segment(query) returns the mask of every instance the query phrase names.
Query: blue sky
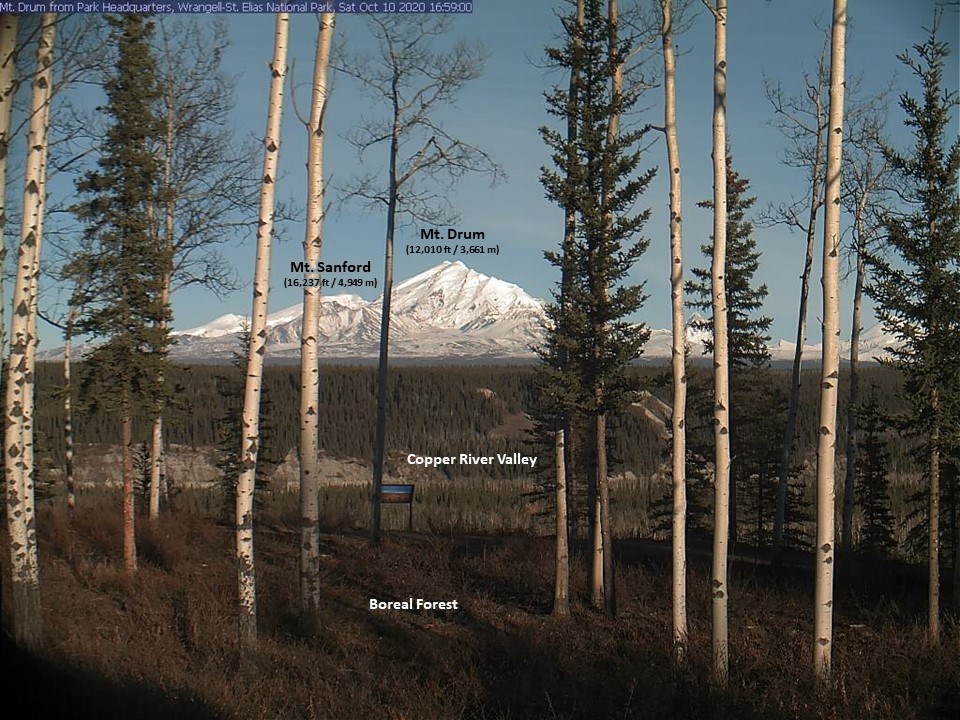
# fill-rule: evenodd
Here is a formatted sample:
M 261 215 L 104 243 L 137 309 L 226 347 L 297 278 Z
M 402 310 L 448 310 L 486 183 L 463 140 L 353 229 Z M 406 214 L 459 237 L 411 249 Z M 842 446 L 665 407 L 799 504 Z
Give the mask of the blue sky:
M 467 179 L 452 190 L 449 197 L 461 217 L 458 229 L 485 232 L 485 244 L 499 244 L 500 255 L 471 256 L 466 262 L 476 270 L 521 285 L 532 295 L 547 299 L 556 279 L 542 251 L 555 248 L 562 232 L 562 212 L 545 199 L 538 179 L 540 168 L 550 160 L 536 129 L 549 121 L 542 93 L 561 78 L 540 68 L 543 47 L 553 41 L 560 27 L 555 14 L 563 3 L 543 1 L 475 0 L 473 14 L 458 17 L 449 36 L 482 41 L 490 53 L 484 74 L 465 89 L 456 105 L 441 115 L 448 130 L 489 152 L 505 169 L 509 179 L 492 189 L 484 178 Z M 814 70 L 823 39 L 812 20 L 827 24 L 832 3 L 827 0 L 741 0 L 731 3 L 728 25 L 728 134 L 737 171 L 751 181 L 758 209 L 803 193 L 803 173 L 782 165 L 783 140 L 769 122 L 773 113 L 763 93 L 763 74 L 780 80 L 789 93 L 798 91 L 802 70 Z M 711 139 L 713 26 L 710 15 L 700 12 L 689 32 L 676 39 L 682 54 L 678 61 L 678 129 L 683 172 L 685 266 L 706 265 L 698 247 L 709 239 L 712 217 L 695 202 L 712 197 Z M 933 2 L 918 0 L 851 1 L 847 51 L 847 77 L 862 75 L 866 92 L 893 81 L 897 88 L 918 94 L 916 79 L 894 56 L 923 39 L 933 16 Z M 230 15 L 226 17 L 232 43 L 224 58 L 224 70 L 238 79 L 233 124 L 238 135 L 263 136 L 274 19 L 269 15 Z M 757 279 L 770 287 L 764 312 L 773 318 L 773 338 L 793 338 L 804 238 L 781 229 L 756 229 L 762 259 Z M 667 196 L 666 179 L 662 171 L 639 202 L 654 212 L 644 232 L 651 245 L 630 276 L 633 282 L 645 281 L 650 298 L 638 319 L 654 327 L 669 327 Z M 325 225 L 323 261 L 371 262 L 381 287 L 385 217 L 355 208 L 329 214 Z M 337 77 L 327 116 L 326 172 L 336 184 L 358 171 L 357 156 L 343 138 L 361 118 L 382 116 L 383 108 L 374 106 L 347 77 Z M 237 237 L 225 248 L 245 287 L 221 300 L 198 289 L 185 289 L 173 297 L 176 329 L 190 328 L 227 312 L 249 314 L 254 237 Z M 279 196 L 302 204 L 305 192 L 306 133 L 288 102 L 284 110 Z M 298 107 L 307 108 L 317 26 L 313 14 L 292 17 L 289 60 L 296 66 Z M 281 287 L 292 260 L 301 259 L 302 226 L 292 226 L 274 249 L 270 311 L 298 303 L 300 292 Z M 419 229 L 411 226 L 398 233 L 395 277 L 402 279 L 451 257 L 404 255 L 402 248 Z M 360 51 L 371 43 L 361 15 L 339 15 L 336 33 L 347 47 Z M 887 129 L 895 146 L 905 149 L 910 145 L 895 98 L 890 98 Z M 643 99 L 648 108 L 637 121 L 662 124 L 662 91 L 658 87 Z M 809 342 L 819 342 L 819 268 L 815 265 Z M 646 154 L 642 167 L 665 166 L 665 145 L 660 137 Z M 956 53 L 958 14 L 946 14 L 941 35 Z M 955 54 L 944 77 L 956 90 L 959 73 Z M 848 333 L 851 284 L 844 285 L 844 324 Z M 47 328 L 40 333 L 46 348 L 58 344 L 57 332 Z M 369 300 L 379 295 L 379 289 L 361 292 Z

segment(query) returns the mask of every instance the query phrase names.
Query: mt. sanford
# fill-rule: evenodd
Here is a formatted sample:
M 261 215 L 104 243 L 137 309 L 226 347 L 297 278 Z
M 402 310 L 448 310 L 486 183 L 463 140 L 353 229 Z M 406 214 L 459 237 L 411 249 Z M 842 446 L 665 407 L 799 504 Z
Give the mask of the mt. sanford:
M 541 346 L 547 320 L 543 302 L 527 294 L 521 287 L 474 271 L 460 262 L 444 262 L 394 286 L 389 348 L 393 358 L 448 360 L 528 360 L 534 358 L 534 348 Z M 332 295 L 322 297 L 319 331 L 321 356 L 328 359 L 374 359 L 378 353 L 381 298 L 367 302 L 357 295 Z M 188 361 L 227 361 L 240 346 L 239 339 L 247 318 L 230 313 L 201 326 L 172 333 L 175 343 L 171 349 L 172 359 Z M 268 356 L 272 359 L 299 358 L 302 311 L 299 304 L 268 315 Z M 863 333 L 861 358 L 879 357 L 892 340 L 877 326 Z M 642 355 L 646 359 L 670 357 L 671 331 L 654 329 Z M 794 344 L 783 340 L 770 346 L 772 360 L 793 359 Z M 691 358 L 702 357 L 704 336 L 688 329 Z M 819 355 L 819 346 L 806 346 L 811 358 Z
M 534 356 L 531 348 L 541 344 L 546 317 L 542 302 L 530 296 L 519 286 L 475 272 L 460 262 L 445 262 L 394 286 L 391 311 L 390 352 L 394 358 L 523 359 Z M 321 356 L 327 358 L 369 358 L 377 356 L 380 330 L 381 298 L 368 302 L 356 295 L 322 296 L 319 330 Z M 205 325 L 173 334 L 176 344 L 171 350 L 172 357 L 179 359 L 226 359 L 239 347 L 237 333 L 242 331 L 246 318 L 236 315 L 225 315 Z M 299 358 L 302 310 L 299 304 L 268 316 L 268 355 L 272 358 Z

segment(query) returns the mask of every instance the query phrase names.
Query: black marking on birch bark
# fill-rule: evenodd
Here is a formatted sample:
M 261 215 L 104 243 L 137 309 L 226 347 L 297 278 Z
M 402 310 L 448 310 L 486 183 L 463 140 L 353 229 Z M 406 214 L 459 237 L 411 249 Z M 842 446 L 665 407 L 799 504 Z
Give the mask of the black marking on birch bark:
M 830 644 L 830 643 L 829 639 L 821 637 L 817 641 L 817 643 L 823 647 L 824 647 Z
M 831 433 L 829 429 L 825 426 L 821 426 L 818 432 L 822 435 L 830 435 Z
M 831 545 L 828 543 L 826 543 L 820 548 L 822 552 L 827 553 L 831 551 Z

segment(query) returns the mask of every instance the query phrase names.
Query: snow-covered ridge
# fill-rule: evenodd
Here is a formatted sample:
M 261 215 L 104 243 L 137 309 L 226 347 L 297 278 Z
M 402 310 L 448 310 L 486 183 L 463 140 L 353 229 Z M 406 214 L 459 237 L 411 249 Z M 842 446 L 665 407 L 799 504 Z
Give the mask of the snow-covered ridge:
M 526 293 L 520 286 L 474 271 L 461 262 L 444 262 L 397 284 L 392 294 L 390 352 L 393 357 L 463 360 L 534 359 L 533 348 L 542 346 L 547 320 L 544 303 Z M 321 310 L 318 325 L 321 356 L 330 359 L 375 358 L 378 354 L 381 298 L 368 302 L 356 294 L 321 296 Z M 218 361 L 230 359 L 240 347 L 240 334 L 249 322 L 247 317 L 228 313 L 198 327 L 173 332 L 172 358 L 187 361 Z M 295 358 L 299 356 L 303 308 L 298 304 L 267 315 L 268 358 Z M 877 324 L 861 333 L 861 359 L 874 359 L 885 356 L 885 348 L 896 344 Z M 653 329 L 643 354 L 644 359 L 659 359 L 671 357 L 672 333 L 669 329 Z M 687 335 L 691 358 L 702 357 L 707 334 L 689 327 L 695 316 L 688 319 Z M 769 346 L 773 361 L 792 361 L 796 343 L 780 339 Z M 804 355 L 809 360 L 819 360 L 820 345 L 806 344 Z M 63 357 L 61 349 L 40 353 L 45 358 Z M 849 355 L 847 344 L 842 345 L 842 354 Z
M 519 286 L 472 270 L 461 262 L 446 261 L 394 286 L 391 311 L 391 354 L 402 357 L 507 358 L 532 357 L 531 347 L 541 343 L 546 316 L 543 303 L 529 295 Z M 356 295 L 321 296 L 321 309 L 318 327 L 322 355 L 326 357 L 372 357 L 377 354 L 382 297 L 369 302 Z M 237 333 L 242 331 L 248 319 L 231 314 L 222 316 L 204 325 L 172 333 L 178 343 L 171 350 L 172 357 L 187 359 L 216 359 L 228 356 L 238 345 Z M 303 310 L 299 304 L 268 315 L 268 354 L 274 357 L 296 356 L 299 352 Z

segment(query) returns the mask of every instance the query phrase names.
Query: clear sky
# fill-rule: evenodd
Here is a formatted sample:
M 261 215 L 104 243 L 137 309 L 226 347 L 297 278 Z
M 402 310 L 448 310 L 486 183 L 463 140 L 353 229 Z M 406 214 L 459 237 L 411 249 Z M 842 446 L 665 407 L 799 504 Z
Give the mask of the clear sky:
M 441 115 L 447 129 L 488 151 L 505 169 L 509 179 L 492 189 L 484 179 L 470 179 L 453 188 L 448 196 L 461 216 L 458 229 L 484 232 L 486 245 L 499 245 L 500 255 L 474 255 L 466 262 L 476 270 L 520 285 L 536 297 L 547 298 L 557 279 L 542 252 L 556 247 L 562 232 L 562 211 L 545 199 L 538 179 L 541 166 L 550 160 L 536 129 L 548 122 L 543 93 L 563 78 L 542 68 L 543 48 L 556 38 L 560 26 L 555 14 L 564 4 L 547 0 L 474 0 L 474 14 L 458 17 L 449 36 L 482 41 L 490 53 L 483 76 L 466 87 L 455 106 Z M 812 21 L 829 24 L 830 0 L 732 0 L 728 20 L 728 135 L 737 171 L 751 181 L 758 209 L 803 193 L 804 174 L 781 164 L 783 140 L 769 124 L 773 113 L 763 91 L 763 75 L 778 79 L 790 94 L 798 91 L 802 70 L 814 71 L 823 36 Z M 706 265 L 698 246 L 708 241 L 712 218 L 695 203 L 712 197 L 711 138 L 713 23 L 710 15 L 701 11 L 686 34 L 678 37 L 678 128 L 682 163 L 686 265 Z M 894 56 L 924 39 L 934 13 L 932 0 L 852 0 L 847 53 L 848 78 L 861 74 L 867 92 L 893 81 L 897 87 L 918 95 L 917 80 Z M 231 46 L 224 56 L 224 70 L 237 78 L 234 126 L 239 135 L 263 136 L 274 18 L 270 15 L 227 15 Z M 665 145 L 659 136 L 646 154 L 642 167 L 659 166 L 662 171 L 639 203 L 654 212 L 644 232 L 651 246 L 632 272 L 631 281 L 646 281 L 650 298 L 638 319 L 654 327 L 669 327 L 668 241 Z M 772 338 L 793 338 L 804 239 L 779 228 L 757 229 L 756 236 L 762 256 L 758 279 L 770 288 L 764 312 L 773 318 Z M 381 288 L 385 216 L 350 209 L 329 214 L 324 231 L 323 261 L 371 262 Z M 362 117 L 383 117 L 384 108 L 373 105 L 349 78 L 338 76 L 327 114 L 326 171 L 335 184 L 359 171 L 356 154 L 343 138 Z M 222 300 L 195 288 L 174 295 L 175 328 L 186 329 L 225 313 L 250 314 L 254 237 L 236 237 L 226 249 L 245 287 Z M 304 203 L 306 131 L 287 103 L 283 117 L 279 197 Z M 317 27 L 315 15 L 294 15 L 291 24 L 290 59 L 296 69 L 298 107 L 307 109 Z M 284 242 L 275 245 L 270 306 L 271 312 L 300 302 L 300 291 L 281 287 L 292 260 L 301 259 L 302 226 L 292 226 Z M 410 226 L 398 232 L 395 277 L 401 280 L 452 256 L 406 256 L 402 250 L 419 229 Z M 370 41 L 362 16 L 344 14 L 337 17 L 337 37 L 350 49 L 368 48 Z M 888 131 L 895 146 L 906 149 L 911 142 L 902 125 L 903 115 L 892 96 L 888 111 Z M 638 122 L 662 123 L 662 88 L 647 93 Z M 819 267 L 815 264 L 808 342 L 819 342 Z M 957 11 L 946 13 L 940 35 L 957 51 Z M 945 75 L 950 88 L 956 89 L 959 74 L 956 53 Z M 845 334 L 848 330 L 851 284 L 843 288 Z M 46 328 L 41 335 L 46 348 L 58 345 L 57 332 Z M 380 295 L 380 289 L 360 291 L 368 300 Z M 382 166 L 382 157 L 371 156 L 371 169 Z

